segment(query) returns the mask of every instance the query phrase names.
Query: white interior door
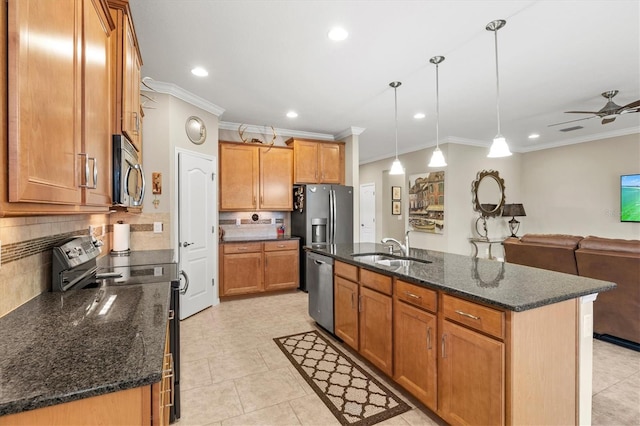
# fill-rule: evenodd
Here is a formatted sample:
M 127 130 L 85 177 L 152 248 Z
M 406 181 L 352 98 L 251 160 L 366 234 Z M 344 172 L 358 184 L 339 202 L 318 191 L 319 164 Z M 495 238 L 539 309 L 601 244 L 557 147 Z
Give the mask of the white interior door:
M 178 218 L 178 233 L 180 268 L 184 282 L 182 286 L 184 293 L 181 293 L 179 319 L 184 319 L 214 304 L 216 294 L 214 276 L 217 247 L 214 228 L 215 206 L 214 201 L 217 197 L 214 179 L 215 175 L 215 159 L 211 157 L 205 157 L 194 153 L 178 152 L 178 189 L 179 195 Z
M 360 185 L 360 242 L 375 242 L 375 183 L 369 183 Z

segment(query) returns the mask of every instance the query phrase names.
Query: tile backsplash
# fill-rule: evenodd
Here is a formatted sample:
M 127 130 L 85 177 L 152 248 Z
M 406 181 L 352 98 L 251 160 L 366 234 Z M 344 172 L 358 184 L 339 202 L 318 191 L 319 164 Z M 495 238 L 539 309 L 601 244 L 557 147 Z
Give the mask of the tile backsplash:
M 112 214 L 44 216 L 30 217 L 0 218 L 0 316 L 4 315 L 43 292 L 49 291 L 51 286 L 51 269 L 52 247 L 75 235 L 88 235 L 92 225 L 94 237 L 103 241 L 102 255 L 109 254 L 114 223 L 120 220 L 131 225 L 130 246 L 131 250 L 155 250 L 171 248 L 170 235 L 170 213 L 135 214 L 121 213 Z M 153 233 L 153 222 L 162 222 L 162 233 Z
M 277 229 L 283 226 L 285 227 L 285 234 L 289 235 L 290 216 L 289 212 L 219 212 L 219 226 L 224 234 L 223 238 L 234 238 L 238 237 L 259 238 L 269 238 L 277 236 Z

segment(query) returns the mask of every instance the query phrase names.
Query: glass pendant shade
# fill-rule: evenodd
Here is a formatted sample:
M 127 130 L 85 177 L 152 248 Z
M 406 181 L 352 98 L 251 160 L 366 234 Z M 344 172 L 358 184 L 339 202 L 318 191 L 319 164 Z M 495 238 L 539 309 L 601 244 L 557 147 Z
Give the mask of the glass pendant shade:
M 397 157 L 393 162 L 391 168 L 389 172 L 390 175 L 401 175 L 405 173 L 404 169 L 399 159 Z
M 405 173 L 404 169 L 398 157 L 398 142 L 397 119 L 397 88 L 403 83 L 396 81 L 389 83 L 390 87 L 394 88 L 395 110 L 395 159 L 392 164 L 391 168 L 389 172 L 390 175 L 401 175 Z
M 501 135 L 497 135 L 494 139 L 492 144 L 490 148 L 490 151 L 487 157 L 490 158 L 497 158 L 511 156 L 512 154 L 508 146 L 505 138 Z
M 444 156 L 442 152 L 437 146 L 433 152 L 431 159 L 428 165 L 428 167 L 443 167 L 447 166 L 447 164 L 444 158 Z

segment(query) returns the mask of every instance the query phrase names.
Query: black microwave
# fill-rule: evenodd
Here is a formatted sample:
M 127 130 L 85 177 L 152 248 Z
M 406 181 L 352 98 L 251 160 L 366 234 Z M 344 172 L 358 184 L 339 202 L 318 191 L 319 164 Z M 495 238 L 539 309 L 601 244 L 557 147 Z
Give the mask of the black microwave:
M 140 154 L 127 138 L 123 135 L 113 135 L 112 144 L 113 142 L 113 179 L 112 192 L 113 204 L 118 206 L 133 207 L 138 207 L 142 206 L 145 189 L 145 180 L 141 162 Z

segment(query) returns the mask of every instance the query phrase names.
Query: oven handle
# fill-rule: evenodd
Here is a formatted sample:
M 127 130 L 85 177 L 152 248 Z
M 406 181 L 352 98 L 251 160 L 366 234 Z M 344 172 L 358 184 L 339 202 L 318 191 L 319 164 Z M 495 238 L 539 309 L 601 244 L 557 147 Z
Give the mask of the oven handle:
M 180 275 L 184 276 L 185 280 L 185 284 L 184 288 L 180 288 L 179 290 L 181 294 L 186 294 L 187 290 L 189 286 L 189 278 L 187 274 L 184 270 L 180 270 Z

